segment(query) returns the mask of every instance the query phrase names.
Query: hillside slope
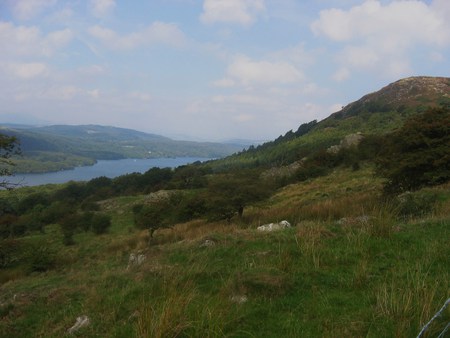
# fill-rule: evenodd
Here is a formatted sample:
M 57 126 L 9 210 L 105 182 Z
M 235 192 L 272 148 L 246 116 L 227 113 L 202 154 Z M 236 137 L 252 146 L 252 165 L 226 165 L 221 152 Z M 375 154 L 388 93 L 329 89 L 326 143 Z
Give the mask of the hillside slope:
M 290 131 L 272 142 L 268 142 L 255 148 L 251 147 L 241 153 L 216 162 L 214 166 L 218 170 L 226 168 L 264 166 L 268 167 L 288 165 L 320 150 L 324 150 L 331 146 L 336 145 L 347 135 L 361 132 L 365 135 L 381 135 L 401 126 L 405 120 L 415 114 L 423 112 L 432 107 L 445 106 L 450 106 L 450 78 L 444 77 L 411 77 L 394 82 L 375 92 L 364 96 L 360 99 L 347 105 L 340 111 L 319 122 L 315 121 L 301 125 L 297 131 Z

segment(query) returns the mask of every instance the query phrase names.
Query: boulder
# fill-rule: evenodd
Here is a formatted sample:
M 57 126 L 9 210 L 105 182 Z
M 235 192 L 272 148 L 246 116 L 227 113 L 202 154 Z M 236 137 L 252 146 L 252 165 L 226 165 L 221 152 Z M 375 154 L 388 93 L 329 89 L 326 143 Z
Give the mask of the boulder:
M 146 257 L 144 254 L 137 254 L 131 253 L 129 257 L 128 263 L 127 270 L 131 267 L 135 266 L 139 266 L 145 261 Z
M 88 316 L 84 315 L 83 316 L 77 317 L 76 322 L 72 327 L 67 330 L 68 334 L 73 334 L 79 330 L 80 329 L 89 325 L 90 324 L 90 320 Z
M 202 247 L 212 247 L 216 245 L 216 242 L 212 240 L 208 239 L 207 239 L 199 246 Z
M 248 297 L 244 295 L 236 295 L 231 297 L 230 298 L 231 302 L 235 303 L 240 304 L 246 303 L 248 301 Z
M 327 149 L 327 152 L 332 154 L 336 154 L 342 149 L 347 149 L 354 146 L 358 146 L 360 142 L 364 139 L 364 136 L 359 132 L 355 134 L 350 134 L 346 136 L 341 140 L 339 145 L 335 145 L 331 146 Z
M 280 230 L 291 227 L 291 225 L 288 221 L 284 220 L 278 223 L 273 223 L 262 225 L 258 227 L 257 228 L 258 231 L 268 232 Z

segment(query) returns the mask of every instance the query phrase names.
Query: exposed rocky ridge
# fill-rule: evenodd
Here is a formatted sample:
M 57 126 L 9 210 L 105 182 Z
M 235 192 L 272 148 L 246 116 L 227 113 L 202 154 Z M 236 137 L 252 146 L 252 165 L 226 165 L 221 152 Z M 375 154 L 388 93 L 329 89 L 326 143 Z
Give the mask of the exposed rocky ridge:
M 340 111 L 331 115 L 336 118 L 341 118 L 356 115 L 363 111 L 385 111 L 394 110 L 401 111 L 410 108 L 417 108 L 421 106 L 438 106 L 442 104 L 450 104 L 450 78 L 446 77 L 435 77 L 420 76 L 416 77 L 411 77 L 402 79 L 390 84 L 375 92 L 365 95 L 360 99 L 347 105 Z

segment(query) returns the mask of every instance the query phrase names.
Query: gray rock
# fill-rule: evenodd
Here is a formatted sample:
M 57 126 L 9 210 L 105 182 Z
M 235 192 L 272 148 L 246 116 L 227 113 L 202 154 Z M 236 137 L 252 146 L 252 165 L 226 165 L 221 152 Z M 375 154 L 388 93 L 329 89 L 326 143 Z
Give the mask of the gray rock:
M 207 239 L 199 246 L 202 247 L 211 247 L 216 245 L 216 242 L 212 240 L 208 239 Z
M 244 295 L 235 295 L 231 297 L 230 298 L 230 299 L 233 303 L 242 304 L 247 302 L 248 301 L 248 297 Z
M 140 266 L 146 260 L 146 256 L 143 254 L 137 254 L 131 253 L 129 257 L 128 263 L 127 270 L 130 268 L 134 266 Z
M 257 228 L 258 231 L 267 232 L 275 231 L 280 230 L 291 227 L 291 225 L 288 221 L 284 220 L 278 223 L 273 223 L 262 225 L 258 227 Z
M 90 320 L 88 316 L 84 315 L 83 316 L 77 317 L 76 322 L 72 327 L 67 330 L 68 334 L 73 334 L 82 328 L 87 326 L 90 324 Z

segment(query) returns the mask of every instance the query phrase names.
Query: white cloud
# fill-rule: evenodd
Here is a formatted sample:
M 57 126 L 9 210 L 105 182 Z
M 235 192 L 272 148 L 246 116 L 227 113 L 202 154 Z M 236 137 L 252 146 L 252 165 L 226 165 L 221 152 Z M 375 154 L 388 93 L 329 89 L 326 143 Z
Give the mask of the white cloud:
M 253 115 L 249 114 L 240 114 L 238 115 L 233 117 L 233 120 L 239 123 L 243 123 L 252 121 L 256 119 L 257 118 Z
M 98 99 L 100 96 L 100 90 L 98 89 L 92 89 L 94 90 L 87 91 L 87 94 L 91 97 L 95 99 Z
M 379 0 L 366 0 L 365 2 L 348 10 L 330 9 L 321 11 L 318 19 L 312 23 L 311 28 L 316 35 L 321 35 L 333 41 L 344 44 L 343 48 L 338 54 L 338 61 L 341 65 L 339 70 L 335 73 L 334 78 L 341 81 L 347 78 L 349 73 L 342 73 L 342 69 L 368 70 L 390 76 L 405 75 L 411 71 L 409 52 L 421 46 L 433 46 L 437 48 L 444 48 L 450 44 L 450 10 L 448 1 L 437 0 L 431 6 L 419 0 L 406 0 L 394 1 L 384 5 Z
M 384 40 L 388 48 L 395 48 L 417 42 L 424 42 L 436 44 L 447 44 L 449 40 L 448 24 L 431 6 L 427 6 L 424 2 L 413 0 L 396 1 L 384 6 L 377 0 L 367 0 L 362 5 L 354 7 L 347 11 L 336 9 L 325 10 L 320 12 L 320 18 L 310 26 L 315 34 L 322 34 L 335 41 L 352 41 L 362 39 Z
M 72 40 L 73 34 L 71 30 L 67 29 L 51 32 L 46 35 L 42 34 L 38 27 L 16 26 L 11 23 L 5 22 L 0 22 L 0 59 L 8 56 L 13 57 L 22 56 L 43 57 L 41 56 L 49 57 L 58 49 L 64 46 Z
M 239 56 L 228 66 L 227 73 L 227 77 L 223 79 L 216 81 L 214 85 L 225 87 L 229 87 L 236 84 L 244 86 L 256 86 L 279 85 L 293 84 L 303 80 L 304 77 L 301 71 L 291 64 L 283 61 L 278 62 L 262 61 L 254 61 L 245 56 Z
M 213 82 L 213 85 L 217 87 L 221 87 L 226 88 L 234 87 L 236 83 L 235 82 L 235 81 L 229 78 L 222 78 L 224 79 L 217 80 Z
M 347 80 L 350 76 L 350 72 L 348 69 L 348 68 L 343 67 L 339 69 L 333 74 L 333 79 L 338 82 L 341 82 Z
M 108 47 L 112 49 L 124 50 L 137 48 L 146 45 L 158 43 L 168 44 L 169 45 L 178 47 L 183 45 L 186 40 L 184 33 L 174 24 L 170 24 L 161 22 L 155 22 L 143 30 L 125 35 L 120 35 L 110 29 L 99 26 L 94 26 L 89 29 L 89 33 Z
M 235 23 L 247 26 L 255 22 L 258 15 L 264 12 L 266 8 L 265 5 L 264 0 L 204 0 L 203 7 L 203 12 L 200 17 L 201 21 L 206 24 L 210 24 L 218 22 L 229 23 Z
M 112 12 L 116 5 L 115 0 L 90 0 L 89 6 L 91 11 L 94 16 L 98 17 L 102 17 Z
M 46 73 L 48 69 L 46 65 L 42 63 L 13 63 L 3 64 L 2 67 L 6 73 L 22 79 L 29 79 L 37 77 L 42 75 Z
M 12 9 L 14 14 L 18 19 L 23 20 L 28 20 L 33 18 L 42 12 L 46 7 L 50 7 L 56 4 L 57 0 L 15 0 Z
M 127 96 L 130 98 L 134 100 L 146 101 L 150 101 L 152 98 L 152 97 L 149 93 L 141 92 L 132 92 Z

